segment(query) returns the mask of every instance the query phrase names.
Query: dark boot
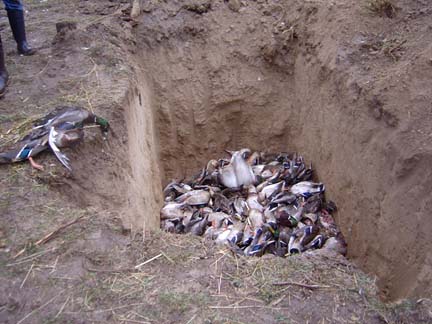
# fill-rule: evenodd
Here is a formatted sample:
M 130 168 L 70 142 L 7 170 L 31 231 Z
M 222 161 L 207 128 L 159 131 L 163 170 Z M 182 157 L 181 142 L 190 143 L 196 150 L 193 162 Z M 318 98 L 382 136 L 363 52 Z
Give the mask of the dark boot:
M 2 45 L 1 36 L 0 39 L 0 96 L 1 98 L 4 94 L 7 86 L 8 80 L 8 73 L 5 66 L 4 53 Z
M 17 44 L 18 53 L 26 56 L 33 55 L 36 51 L 29 46 L 26 39 L 25 26 L 24 17 L 24 13 L 22 10 L 8 9 L 7 12 L 9 21 L 13 34 L 15 40 Z

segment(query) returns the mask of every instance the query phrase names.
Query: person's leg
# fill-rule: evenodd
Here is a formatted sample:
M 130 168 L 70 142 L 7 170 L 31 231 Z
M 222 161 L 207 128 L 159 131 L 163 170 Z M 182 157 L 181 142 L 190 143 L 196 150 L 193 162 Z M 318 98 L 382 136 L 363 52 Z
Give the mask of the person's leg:
M 7 86 L 8 80 L 8 73 L 6 69 L 5 64 L 4 53 L 2 45 L 1 36 L 0 37 L 0 96 L 1 98 L 4 94 Z
M 23 10 L 23 5 L 21 0 L 3 0 L 5 7 L 6 10 Z
M 17 44 L 18 53 L 22 55 L 33 55 L 36 51 L 30 47 L 27 42 L 25 29 L 24 12 L 23 6 L 21 0 L 3 0 L 10 24 L 14 38 Z

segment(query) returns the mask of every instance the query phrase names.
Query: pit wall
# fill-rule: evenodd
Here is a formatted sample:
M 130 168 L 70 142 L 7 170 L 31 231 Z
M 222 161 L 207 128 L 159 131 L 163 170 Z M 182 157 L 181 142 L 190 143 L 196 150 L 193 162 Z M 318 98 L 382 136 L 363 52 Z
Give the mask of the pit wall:
M 159 212 L 163 201 L 162 197 L 161 176 L 159 165 L 158 141 L 154 124 L 153 99 L 147 83 L 143 76 L 138 76 L 137 81 L 133 81 L 127 94 L 124 105 L 128 136 L 128 153 L 130 169 L 126 181 L 128 184 L 126 191 L 128 205 L 124 212 L 123 219 L 125 227 L 130 229 L 134 233 L 142 231 L 145 232 L 159 228 Z
M 299 116 L 302 126 L 296 141 L 301 151 L 308 155 L 317 166 L 321 180 L 326 183 L 327 195 L 336 201 L 339 208 L 337 220 L 346 236 L 349 247 L 349 257 L 371 272 L 378 275 L 378 282 L 384 297 L 392 299 L 429 294 L 430 288 L 432 258 L 429 250 L 431 246 L 427 238 L 432 228 L 428 210 L 432 203 L 430 193 L 432 188 L 430 166 L 432 156 L 421 152 L 419 147 L 409 144 L 408 130 L 418 127 L 418 121 L 401 122 L 400 127 L 388 126 L 385 120 L 375 118 L 370 111 L 370 98 L 357 98 L 351 86 L 354 81 L 352 77 L 333 69 L 325 83 L 318 83 L 321 68 L 304 69 L 304 62 L 299 58 L 296 88 L 298 94 L 297 107 L 300 107 Z M 393 102 L 388 105 L 397 105 L 402 102 Z M 312 88 L 321 90 L 316 92 L 308 90 Z
M 305 4 L 301 1 L 288 1 L 285 6 L 285 17 L 262 16 L 260 9 L 266 6 L 252 3 L 241 13 L 241 19 L 220 1 L 205 16 L 183 11 L 174 16 L 166 13 L 161 5 L 144 17 L 136 32 L 143 55 L 139 56 L 144 75 L 151 81 L 162 178 L 164 184 L 171 179 L 188 176 L 198 171 L 209 159 L 223 156 L 223 149 L 237 149 L 243 147 L 266 151 L 298 151 L 314 164 L 319 179 L 326 184 L 328 198 L 335 201 L 339 209 L 337 220 L 348 241 L 350 258 L 366 270 L 377 275 L 383 296 L 392 299 L 409 296 L 423 296 L 431 293 L 432 264 L 430 236 L 432 224 L 428 217 L 432 201 L 431 146 L 420 133 L 427 134 L 430 93 L 421 98 L 417 94 L 419 85 L 426 89 L 431 83 L 430 74 L 422 72 L 425 67 L 420 64 L 408 68 L 406 62 L 395 63 L 379 56 L 380 64 L 364 66 L 362 49 L 350 41 L 359 37 L 355 32 L 365 19 L 360 7 L 354 1 L 349 4 L 343 1 L 328 4 L 318 1 Z M 273 31 L 279 20 L 296 21 L 296 38 L 281 38 Z M 146 172 L 136 170 L 134 174 L 139 174 L 136 189 L 149 179 Z M 367 17 L 364 29 L 380 30 L 379 23 L 371 24 Z M 141 138 L 134 145 L 151 150 Z M 130 138 L 139 132 L 135 129 L 130 129 Z M 421 130 L 415 138 L 412 131 L 417 129 Z M 406 108 L 411 108 L 408 119 L 405 113 Z M 131 107 L 139 107 L 135 98 Z M 355 21 L 356 14 L 364 20 Z

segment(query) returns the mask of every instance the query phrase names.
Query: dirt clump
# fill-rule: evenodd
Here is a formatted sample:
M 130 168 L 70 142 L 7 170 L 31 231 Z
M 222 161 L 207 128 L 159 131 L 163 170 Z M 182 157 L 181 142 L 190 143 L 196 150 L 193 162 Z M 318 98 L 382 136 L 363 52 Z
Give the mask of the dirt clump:
M 198 2 L 194 1 L 188 4 L 184 4 L 182 8 L 195 13 L 200 14 L 207 13 L 210 9 L 211 11 L 211 2 L 213 1 L 204 1 Z

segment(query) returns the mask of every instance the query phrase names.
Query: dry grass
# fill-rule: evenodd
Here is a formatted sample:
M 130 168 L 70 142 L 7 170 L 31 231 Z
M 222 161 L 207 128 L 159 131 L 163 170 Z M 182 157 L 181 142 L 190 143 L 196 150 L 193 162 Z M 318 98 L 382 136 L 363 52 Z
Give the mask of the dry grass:
M 385 37 L 382 35 L 371 35 L 368 39 L 362 46 L 363 48 L 368 50 L 369 54 L 374 55 L 384 55 L 390 58 L 394 61 L 398 61 L 402 56 L 406 50 L 407 39 L 403 38 L 399 35 L 387 37 Z
M 25 136 L 32 128 L 34 122 L 42 116 L 32 116 L 30 117 L 16 117 L 16 120 L 14 116 L 10 120 L 4 119 L 4 121 L 10 121 L 21 120 L 21 122 L 15 125 L 11 128 L 1 133 L 0 134 L 0 146 L 4 147 L 17 142 Z M 2 121 L 0 115 L 0 122 Z
M 51 323 L 72 321 L 78 315 L 90 322 L 103 314 L 111 314 L 113 321 L 121 323 L 164 323 L 174 321 L 196 323 L 208 321 L 216 323 L 245 323 L 251 321 L 251 313 L 266 314 L 265 318 L 276 323 L 323 322 L 353 323 L 368 322 L 372 316 L 379 316 L 384 323 L 392 323 L 392 314 L 408 309 L 413 305 L 405 303 L 393 307 L 382 303 L 377 297 L 374 279 L 363 274 L 342 258 L 326 258 L 316 255 L 301 255 L 287 258 L 265 257 L 258 258 L 238 257 L 227 250 L 204 244 L 200 238 L 157 233 L 148 237 L 144 242 L 138 236 L 128 248 L 133 255 L 126 256 L 122 246 L 103 251 L 95 250 L 76 251 L 72 241 L 67 253 L 61 248 L 53 252 L 43 251 L 20 258 L 20 283 L 26 288 L 48 283 L 53 287 L 67 287 L 73 281 L 57 272 L 64 270 L 64 264 L 69 259 L 84 258 L 88 268 L 95 269 L 82 275 L 75 286 L 57 299 L 45 322 Z M 303 305 L 312 305 L 316 309 L 322 310 L 322 318 L 310 317 L 308 312 L 303 314 Z M 136 270 L 133 266 L 161 254 L 162 256 Z M 277 286 L 273 283 L 285 281 L 296 283 L 288 286 Z M 86 223 L 87 230 L 93 231 L 98 229 Z M 54 293 L 44 299 L 42 305 L 53 297 Z M 297 314 L 290 313 L 293 309 L 301 312 Z M 319 286 L 313 290 L 307 286 Z M 69 240 L 62 236 L 62 240 Z
M 389 18 L 394 18 L 396 14 L 396 6 L 393 4 L 391 0 L 366 0 L 366 5 L 365 5 L 368 10 L 373 13 L 383 17 L 385 16 Z

